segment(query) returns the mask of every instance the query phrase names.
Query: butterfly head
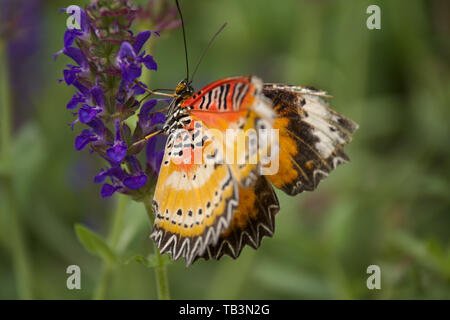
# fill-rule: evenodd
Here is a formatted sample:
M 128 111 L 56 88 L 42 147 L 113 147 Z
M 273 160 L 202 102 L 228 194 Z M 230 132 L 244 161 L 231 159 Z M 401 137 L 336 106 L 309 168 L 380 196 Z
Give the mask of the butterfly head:
M 181 98 L 183 100 L 193 95 L 194 94 L 194 90 L 192 86 L 190 84 L 188 80 L 189 79 L 185 79 L 181 81 L 180 81 L 176 87 L 175 90 L 175 94 Z

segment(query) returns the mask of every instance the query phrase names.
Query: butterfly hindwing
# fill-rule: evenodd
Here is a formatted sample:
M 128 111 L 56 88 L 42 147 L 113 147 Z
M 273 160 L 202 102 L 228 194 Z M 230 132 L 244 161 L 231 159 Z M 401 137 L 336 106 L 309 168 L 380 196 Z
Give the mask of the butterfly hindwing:
M 264 84 L 264 94 L 273 101 L 275 111 L 277 115 L 274 124 L 274 128 L 279 129 L 280 137 L 279 170 L 278 175 L 268 176 L 274 185 L 289 194 L 294 195 L 306 190 L 310 191 L 315 189 L 320 181 L 341 163 L 350 161 L 342 148 L 352 140 L 352 133 L 357 129 L 358 125 L 349 119 L 329 108 L 327 103 L 323 98 L 327 97 L 325 92 L 309 88 L 272 84 Z
M 271 185 L 264 176 L 259 176 L 256 182 L 252 188 L 247 188 L 239 187 L 240 198 L 238 207 L 234 211 L 232 220 L 227 230 L 222 233 L 217 244 L 208 246 L 202 257 L 207 260 L 211 258 L 219 259 L 224 255 L 228 255 L 236 259 L 240 254 L 244 246 L 248 245 L 255 249 L 259 247 L 264 236 L 272 237 L 275 227 L 275 216 L 279 210 L 279 203 L 276 195 Z

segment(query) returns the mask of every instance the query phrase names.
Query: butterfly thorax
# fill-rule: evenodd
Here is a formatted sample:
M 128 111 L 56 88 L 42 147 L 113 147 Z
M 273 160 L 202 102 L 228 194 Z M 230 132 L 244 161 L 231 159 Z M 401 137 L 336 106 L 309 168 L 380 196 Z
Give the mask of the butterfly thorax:
M 175 93 L 176 97 L 170 103 L 167 115 L 167 119 L 163 127 L 164 133 L 169 134 L 173 133 L 175 130 L 183 128 L 191 123 L 191 118 L 188 112 L 191 109 L 187 107 L 181 107 L 182 102 L 192 96 L 194 92 L 194 90 L 186 78 L 177 85 L 175 89 Z

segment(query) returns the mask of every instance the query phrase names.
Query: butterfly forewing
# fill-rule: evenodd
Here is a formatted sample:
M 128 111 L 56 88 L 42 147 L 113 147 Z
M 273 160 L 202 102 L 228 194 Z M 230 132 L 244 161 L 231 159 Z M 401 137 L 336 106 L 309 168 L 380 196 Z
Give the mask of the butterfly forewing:
M 313 190 L 317 187 L 318 183 L 340 164 L 349 160 L 342 148 L 352 140 L 352 133 L 359 127 L 356 123 L 328 107 L 328 103 L 323 99 L 327 97 L 325 92 L 310 88 L 273 84 L 264 84 L 264 94 L 273 101 L 275 111 L 277 115 L 273 127 L 279 129 L 280 133 L 279 174 L 268 177 L 274 185 L 289 194 L 294 195 L 306 190 Z

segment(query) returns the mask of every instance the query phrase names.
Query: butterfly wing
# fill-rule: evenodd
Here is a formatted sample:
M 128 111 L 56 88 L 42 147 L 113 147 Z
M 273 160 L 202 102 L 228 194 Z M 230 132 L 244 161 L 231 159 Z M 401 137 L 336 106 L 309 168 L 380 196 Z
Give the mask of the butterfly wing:
M 207 245 L 217 242 L 221 233 L 228 228 L 233 213 L 238 204 L 238 187 L 228 166 L 220 163 L 219 155 L 217 151 L 217 144 L 208 134 L 207 130 L 201 128 L 194 131 L 184 130 L 177 131 L 170 135 L 167 142 L 154 195 L 153 206 L 155 220 L 151 237 L 156 243 L 161 253 L 170 253 L 173 259 L 184 257 L 188 266 L 196 256 L 203 253 Z M 209 161 L 198 161 L 198 152 L 205 154 Z M 193 145 L 201 143 L 202 148 L 193 148 Z
M 259 247 L 264 236 L 272 237 L 275 227 L 275 216 L 279 210 L 279 203 L 276 195 L 269 181 L 263 176 L 259 176 L 253 188 L 247 188 L 239 187 L 239 204 L 234 213 L 229 227 L 220 236 L 219 241 L 215 244 L 209 245 L 204 253 L 201 257 L 207 260 L 211 258 L 219 259 L 224 255 L 228 255 L 234 259 L 239 256 L 244 246 L 248 245 L 255 249 Z
M 352 133 L 359 127 L 356 123 L 328 107 L 328 103 L 323 99 L 327 97 L 325 92 L 309 88 L 276 84 L 264 84 L 264 95 L 273 101 L 275 111 L 277 115 L 273 127 L 279 129 L 280 137 L 279 169 L 278 174 L 268 177 L 273 184 L 290 195 L 294 195 L 306 190 L 310 191 L 315 189 L 320 181 L 341 163 L 349 162 L 349 159 L 342 149 L 352 140 Z

